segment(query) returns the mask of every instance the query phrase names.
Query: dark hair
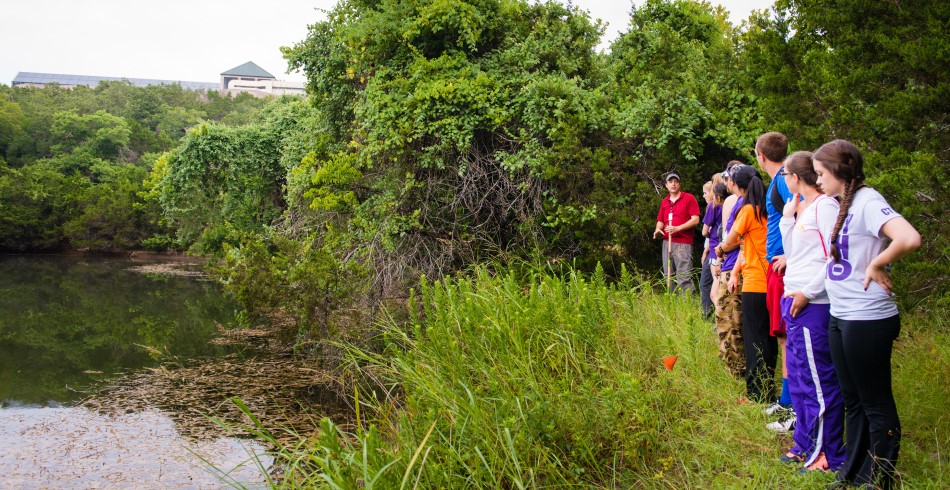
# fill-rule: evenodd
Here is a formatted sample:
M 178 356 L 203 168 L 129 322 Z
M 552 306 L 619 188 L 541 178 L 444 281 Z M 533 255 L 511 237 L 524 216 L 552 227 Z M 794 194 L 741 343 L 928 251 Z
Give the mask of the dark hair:
M 777 132 L 769 132 L 761 135 L 757 140 L 755 146 L 756 152 L 764 154 L 766 158 L 773 162 L 782 162 L 786 158 L 788 150 L 788 142 L 787 138 L 784 134 Z
M 724 180 L 728 180 L 731 179 L 731 171 L 735 166 L 739 165 L 743 165 L 745 164 L 738 160 L 730 160 L 726 165 L 723 173 L 721 174 Z
M 813 158 L 813 153 L 806 151 L 797 151 L 788 156 L 785 161 L 785 165 L 786 173 L 794 174 L 798 176 L 804 183 L 810 187 L 817 188 L 820 192 L 821 189 L 817 182 L 817 175 L 814 169 Z
M 742 165 L 734 168 L 731 174 L 734 182 L 736 186 L 747 191 L 747 194 L 744 201 L 744 205 L 752 205 L 754 209 L 757 220 L 761 222 L 763 219 L 767 220 L 768 216 L 765 204 L 765 196 L 766 192 L 765 187 L 757 170 L 749 165 Z
M 864 186 L 863 157 L 857 147 L 846 140 L 836 139 L 821 146 L 813 155 L 813 159 L 818 161 L 837 179 L 845 182 L 844 191 L 841 196 L 839 212 L 831 237 L 831 254 L 836 262 L 840 261 L 840 252 L 837 245 L 837 241 L 839 233 L 847 216 L 850 206 L 857 191 Z
M 729 195 L 727 187 L 724 183 L 720 182 L 713 186 L 713 193 L 714 197 L 718 204 L 721 204 Z

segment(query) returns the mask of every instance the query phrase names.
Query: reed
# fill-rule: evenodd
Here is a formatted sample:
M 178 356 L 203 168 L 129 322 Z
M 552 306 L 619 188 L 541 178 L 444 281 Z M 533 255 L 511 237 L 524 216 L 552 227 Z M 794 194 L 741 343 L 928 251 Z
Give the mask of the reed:
M 776 461 L 790 441 L 767 431 L 760 405 L 738 403 L 745 385 L 728 374 L 717 355 L 715 333 L 701 315 L 698 301 L 657 292 L 663 288 L 624 272 L 619 280 L 611 283 L 599 272 L 587 277 L 571 271 L 530 270 L 497 274 L 481 267 L 462 277 L 423 285 L 411 300 L 409 322 L 384 321 L 382 352 L 351 350 L 351 366 L 373 382 L 356 389 L 357 423 L 344 429 L 325 419 L 319 437 L 282 450 L 286 477 L 277 484 L 284 487 L 373 488 L 508 488 L 572 487 L 597 488 L 824 488 L 833 477 L 822 474 L 801 475 Z M 906 434 L 900 465 L 906 488 L 947 488 L 947 387 L 950 380 L 950 351 L 946 321 L 933 327 L 912 316 L 897 347 L 895 382 Z M 679 356 L 673 371 L 665 369 L 662 359 L 670 354 Z

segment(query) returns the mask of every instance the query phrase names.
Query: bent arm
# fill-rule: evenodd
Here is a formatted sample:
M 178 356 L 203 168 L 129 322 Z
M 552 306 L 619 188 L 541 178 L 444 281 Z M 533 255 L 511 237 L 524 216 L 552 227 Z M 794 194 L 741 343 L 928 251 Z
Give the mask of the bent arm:
M 718 247 L 723 253 L 727 253 L 739 247 L 739 234 L 734 227 L 719 245 Z
M 886 222 L 881 229 L 881 233 L 891 240 L 889 246 L 878 255 L 870 262 L 869 266 L 877 268 L 881 268 L 886 265 L 894 262 L 918 249 L 921 244 L 921 239 L 920 235 L 914 227 L 903 217 L 897 217 Z
M 686 230 L 691 229 L 698 224 L 700 219 L 698 215 L 692 215 L 689 220 L 685 223 L 679 226 L 679 230 Z

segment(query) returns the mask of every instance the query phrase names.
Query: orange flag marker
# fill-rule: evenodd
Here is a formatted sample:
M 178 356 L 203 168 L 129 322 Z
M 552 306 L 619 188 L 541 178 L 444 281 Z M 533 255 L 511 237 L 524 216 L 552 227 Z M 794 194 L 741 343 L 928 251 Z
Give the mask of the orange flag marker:
M 674 355 L 675 356 L 670 356 L 663 358 L 663 361 L 665 366 L 668 371 L 672 371 L 675 364 L 678 358 L 678 356 Z

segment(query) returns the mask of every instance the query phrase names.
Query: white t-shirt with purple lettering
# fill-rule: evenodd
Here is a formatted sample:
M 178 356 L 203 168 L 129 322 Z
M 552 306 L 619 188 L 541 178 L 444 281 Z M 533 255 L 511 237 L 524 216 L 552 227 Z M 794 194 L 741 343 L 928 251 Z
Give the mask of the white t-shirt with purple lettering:
M 831 302 L 830 313 L 836 318 L 846 320 L 871 320 L 888 318 L 898 314 L 898 308 L 893 298 L 878 284 L 872 281 L 866 292 L 863 287 L 866 270 L 870 262 L 885 249 L 888 241 L 881 231 L 885 223 L 902 215 L 892 209 L 881 194 L 873 189 L 865 187 L 856 192 L 837 241 L 841 259 L 837 263 L 832 259 L 828 261 L 825 283 L 827 293 Z

